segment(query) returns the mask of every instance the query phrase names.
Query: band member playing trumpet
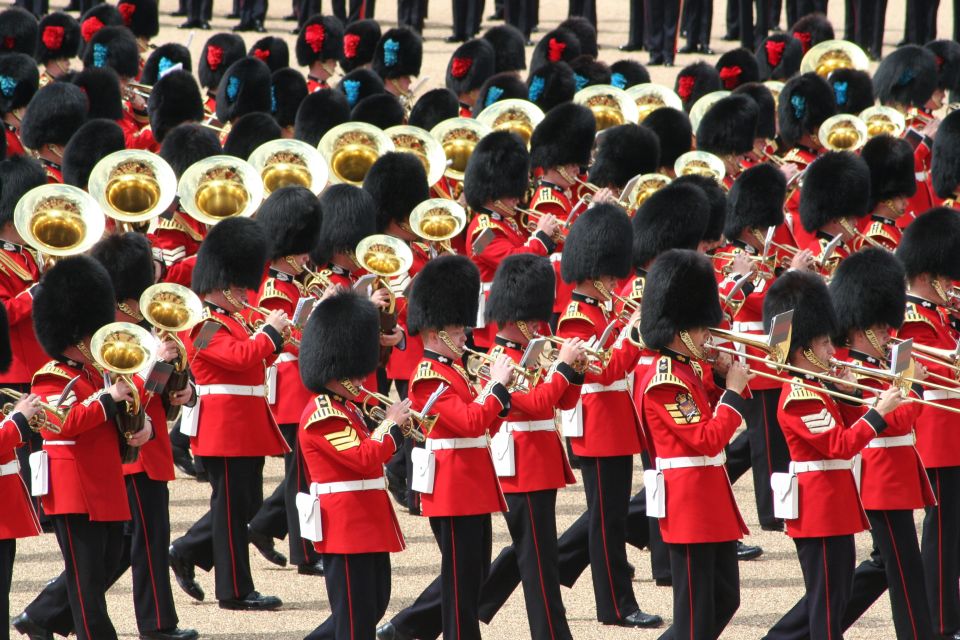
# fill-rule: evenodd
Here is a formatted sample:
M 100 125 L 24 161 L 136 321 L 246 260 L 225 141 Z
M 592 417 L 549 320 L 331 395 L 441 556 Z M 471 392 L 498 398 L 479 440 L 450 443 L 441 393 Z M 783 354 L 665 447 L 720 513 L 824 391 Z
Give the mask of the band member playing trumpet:
M 723 161 L 725 172 L 723 182 L 725 187 L 729 189 L 744 167 L 745 156 L 753 150 L 759 115 L 759 107 L 752 97 L 740 94 L 727 96 L 716 102 L 707 110 L 699 124 L 696 134 L 697 149 L 716 155 Z
M 907 141 L 887 135 L 880 135 L 869 140 L 861 151 L 861 157 L 868 165 L 870 172 L 870 215 L 864 218 L 860 226 L 860 234 L 853 244 L 856 250 L 869 246 L 878 246 L 893 250 L 897 247 L 902 236 L 902 230 L 896 223 L 905 213 L 910 199 L 917 191 L 913 162 L 913 151 Z

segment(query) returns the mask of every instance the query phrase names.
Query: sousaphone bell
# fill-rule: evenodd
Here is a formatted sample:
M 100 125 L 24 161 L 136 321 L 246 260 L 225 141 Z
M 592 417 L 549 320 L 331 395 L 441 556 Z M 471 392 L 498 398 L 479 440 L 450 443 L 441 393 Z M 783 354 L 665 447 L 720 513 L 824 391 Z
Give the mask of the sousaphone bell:
M 663 107 L 673 108 L 682 111 L 684 106 L 678 94 L 668 87 L 653 83 L 643 83 L 629 87 L 626 91 L 627 95 L 633 100 L 638 110 L 638 123 L 642 122 L 654 111 Z
M 105 219 L 99 204 L 89 193 L 73 186 L 61 184 L 50 184 L 35 187 L 21 197 L 14 210 L 14 226 L 27 245 L 48 256 L 61 257 L 81 254 L 87 251 L 102 237 L 105 227 Z
M 440 143 L 424 129 L 410 125 L 397 125 L 387 129 L 383 132 L 390 138 L 396 151 L 412 153 L 421 161 L 427 176 L 428 185 L 433 186 L 443 177 L 446 166 L 446 157 Z
M 225 155 L 216 155 L 199 161 L 190 166 L 181 176 L 178 186 L 180 205 L 187 214 L 202 223 L 214 225 L 225 219 L 233 217 L 251 217 L 263 201 L 263 181 L 259 173 L 247 162 L 237 157 Z
M 624 90 L 612 85 L 593 85 L 580 90 L 574 95 L 573 102 L 589 107 L 593 113 L 596 121 L 596 128 L 598 132 L 608 128 L 624 124 L 638 122 L 639 116 L 639 110 L 634 100 Z
M 128 226 L 146 223 L 159 216 L 168 209 L 176 196 L 177 186 L 176 175 L 168 163 L 158 155 L 149 151 L 131 149 L 112 153 L 104 157 L 94 167 L 88 180 L 88 189 L 97 201 L 105 215 Z
M 265 196 L 281 188 L 291 186 L 303 186 L 315 194 L 319 194 L 326 186 L 329 172 L 326 162 L 317 149 L 299 140 L 291 139 L 276 139 L 263 144 L 253 151 L 248 159 L 249 164 L 258 172 L 262 179 Z
M 528 146 L 534 130 L 544 117 L 543 111 L 534 103 L 521 99 L 507 99 L 497 101 L 484 108 L 477 117 L 477 121 L 489 127 L 493 130 L 505 130 L 517 134 Z
M 393 142 L 382 130 L 373 125 L 360 122 L 347 122 L 330 129 L 319 142 L 318 148 L 322 156 L 327 159 L 329 170 L 329 179 L 331 183 L 345 183 L 357 186 L 361 186 L 367 173 L 379 157 L 395 149 Z
M 875 106 L 866 109 L 859 114 L 860 119 L 866 124 L 868 137 L 872 138 L 879 135 L 890 135 L 894 137 L 900 137 L 906 129 L 906 122 L 904 116 L 897 109 L 886 106 Z
M 458 117 L 453 117 L 438 123 L 430 132 L 431 136 L 439 142 L 446 156 L 447 164 L 444 175 L 456 181 L 463 181 L 467 165 L 474 149 L 480 140 L 492 131 L 488 126 L 474 119 Z
M 865 145 L 869 137 L 867 126 L 863 120 L 853 114 L 836 114 L 824 121 L 818 129 L 818 138 L 822 146 L 831 151 L 857 151 Z
M 674 167 L 675 174 L 679 177 L 685 175 L 703 175 L 711 178 L 721 185 L 725 176 L 725 167 L 721 159 L 712 153 L 701 151 L 691 151 L 683 154 L 677 158 Z

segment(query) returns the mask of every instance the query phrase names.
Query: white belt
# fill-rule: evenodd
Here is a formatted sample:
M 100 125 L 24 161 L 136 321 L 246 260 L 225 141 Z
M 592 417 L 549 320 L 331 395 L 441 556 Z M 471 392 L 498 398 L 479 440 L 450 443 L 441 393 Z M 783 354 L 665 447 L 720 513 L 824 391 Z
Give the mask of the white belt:
M 197 385 L 196 390 L 198 396 L 217 395 L 251 396 L 266 397 L 266 388 L 264 384 L 252 386 L 246 385 L 216 384 L 209 385 Z
M 386 490 L 386 484 L 385 479 L 382 475 L 381 477 L 361 480 L 346 481 L 323 483 L 311 483 L 310 490 L 312 495 L 323 495 L 356 491 L 377 490 Z
M 298 360 L 298 356 L 295 354 L 287 352 L 281 352 L 277 357 L 275 361 L 276 364 L 287 362 L 294 362 Z
M 884 448 L 899 447 L 914 446 L 916 442 L 916 437 L 914 433 L 911 433 L 906 435 L 893 437 L 877 437 L 870 441 L 866 446 L 866 448 Z
M 923 393 L 923 400 L 937 400 L 960 399 L 960 391 L 952 391 L 936 389 L 926 390 Z
M 74 440 L 44 440 L 43 443 L 45 445 L 52 445 L 69 446 L 77 444 Z
M 448 449 L 457 449 L 486 448 L 488 444 L 488 440 L 486 436 L 471 438 L 428 438 L 425 442 L 425 447 L 428 451 L 432 451 Z
M 523 432 L 546 431 L 556 431 L 556 425 L 553 419 L 546 419 L 542 420 L 513 422 L 505 422 L 504 426 L 507 432 Z
M 582 395 L 605 392 L 620 391 L 624 391 L 628 390 L 628 384 L 626 379 L 618 380 L 608 385 L 604 385 L 597 383 L 589 383 L 582 385 L 581 390 Z
M 927 177 L 927 173 L 925 172 L 915 172 L 915 177 L 916 181 L 921 182 L 922 182 L 926 181 Z
M 491 290 L 493 282 L 484 282 L 482 283 L 481 284 L 481 292 L 483 293 L 487 293 Z
M 696 467 L 721 466 L 725 463 L 726 459 L 725 453 L 723 452 L 715 456 L 672 457 L 670 458 L 656 458 L 656 467 L 660 470 L 689 468 Z
M 790 462 L 790 468 L 793 473 L 801 473 L 817 471 L 848 470 L 852 470 L 854 466 L 853 460 L 822 460 L 818 461 Z
M 733 331 L 764 331 L 764 326 L 762 321 L 746 322 L 734 321 L 732 328 Z
M 4 476 L 13 475 L 19 473 L 19 463 L 17 459 L 15 459 L 10 462 L 0 465 L 0 476 Z

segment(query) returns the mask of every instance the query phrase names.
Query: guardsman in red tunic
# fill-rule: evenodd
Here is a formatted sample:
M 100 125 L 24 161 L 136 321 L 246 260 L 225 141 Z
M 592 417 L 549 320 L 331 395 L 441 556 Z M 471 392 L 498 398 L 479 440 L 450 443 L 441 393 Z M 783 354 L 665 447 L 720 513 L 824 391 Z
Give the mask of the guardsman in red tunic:
M 487 40 L 483 38 L 474 38 L 458 46 L 453 52 L 447 66 L 446 73 L 446 87 L 457 96 L 459 104 L 459 116 L 465 118 L 472 118 L 477 101 L 482 87 L 488 78 L 493 75 L 495 71 L 496 53 L 493 45 Z
M 337 61 L 342 52 L 344 30 L 342 22 L 334 16 L 313 15 L 306 20 L 300 29 L 295 46 L 297 64 L 307 68 L 307 83 L 308 93 L 330 88 L 328 81 L 337 71 Z
M 304 409 L 311 400 L 311 394 L 301 381 L 299 369 L 299 347 L 288 341 L 267 372 L 267 395 L 271 410 L 291 451 L 284 455 L 285 471 L 284 479 L 265 501 L 249 524 L 250 540 L 267 560 L 284 567 L 287 559 L 275 549 L 273 540 L 289 535 L 290 561 L 298 567 L 298 573 L 305 575 L 322 575 L 322 567 L 319 558 L 308 541 L 301 539 L 295 502 L 297 493 L 309 491 L 309 481 L 296 446 L 296 428 Z M 271 242 L 267 275 L 260 287 L 256 305 L 265 309 L 282 311 L 293 319 L 300 299 L 308 296 L 299 279 L 315 245 L 321 221 L 320 201 L 308 188 L 294 185 L 273 191 L 258 210 L 257 218 Z M 300 329 L 292 328 L 292 338 L 299 339 Z
M 197 75 L 201 87 L 206 90 L 206 99 L 203 107 L 209 120 L 216 120 L 217 106 L 217 94 L 219 86 L 227 70 L 234 62 L 246 56 L 247 48 L 242 37 L 234 33 L 217 33 L 210 37 L 203 46 L 197 68 Z M 222 122 L 212 122 L 217 126 L 221 126 Z M 200 2 L 194 3 L 199 6 Z
M 440 416 L 427 437 L 424 455 L 414 463 L 414 474 L 428 480 L 421 494 L 423 515 L 430 517 L 430 524 L 441 551 L 441 573 L 414 602 L 377 631 L 378 638 L 394 639 L 436 637 L 442 632 L 445 638 L 480 638 L 479 609 L 482 586 L 488 572 L 492 544 L 491 513 L 507 509 L 489 449 L 489 437 L 511 409 L 509 386 L 514 373 L 505 354 L 490 365 L 490 379 L 479 396 L 459 362 L 466 339 L 466 328 L 476 322 L 480 289 L 478 269 L 464 256 L 441 256 L 429 263 L 414 281 L 408 308 L 408 331 L 422 334 L 425 351 L 409 389 L 413 409 L 419 411 L 434 397 L 430 414 Z
M 364 379 L 377 368 L 379 356 L 379 314 L 374 304 L 360 295 L 347 291 L 320 302 L 304 330 L 301 367 L 305 385 L 315 394 L 304 408 L 297 437 L 312 479 L 308 492 L 300 493 L 300 500 L 315 495 L 317 502 L 307 503 L 320 521 L 321 538 L 313 543 L 317 552 L 322 554 L 331 616 L 307 638 L 332 638 L 344 640 L 375 637 L 377 624 L 387 610 L 391 583 L 390 553 L 402 551 L 406 546 L 384 482 L 383 465 L 403 443 L 403 426 L 410 422 L 410 400 L 402 400 L 386 408 L 384 418 L 371 433 L 358 403 Z
M 319 235 L 310 256 L 319 278 L 307 277 L 303 283 L 312 285 L 309 292 L 316 296 L 331 285 L 349 289 L 355 284 L 361 267 L 357 262 L 355 249 L 360 240 L 377 232 L 377 204 L 367 191 L 351 185 L 337 184 L 325 189 L 320 198 L 322 220 Z
M 739 573 L 736 542 L 748 531 L 737 506 L 724 466 L 724 448 L 744 419 L 746 407 L 743 395 L 750 377 L 745 365 L 733 362 L 726 372 L 726 389 L 715 408 L 711 406 L 700 363 L 711 326 L 717 326 L 722 317 L 712 265 L 708 259 L 690 250 L 670 250 L 658 257 L 648 275 L 643 298 L 640 330 L 645 345 L 660 352 L 657 360 L 638 377 L 637 387 L 644 389 L 639 408 L 656 466 L 644 473 L 649 513 L 659 513 L 660 531 L 669 548 L 673 586 L 673 624 L 666 637 L 718 638 L 739 606 Z
M 0 118 L 3 124 L 6 143 L 6 157 L 20 155 L 25 152 L 20 139 L 20 125 L 27 106 L 38 89 L 39 75 L 36 63 L 30 56 L 20 53 L 6 53 L 0 60 L 0 73 L 4 78 L 7 89 L 0 92 Z
M 74 61 L 80 49 L 81 37 L 80 26 L 76 18 L 64 12 L 53 12 L 41 17 L 39 24 L 39 37 L 37 42 L 36 61 L 42 68 L 40 79 L 41 87 L 61 78 L 71 70 L 71 61 Z
M 258 289 L 267 260 L 269 241 L 256 221 L 246 218 L 230 218 L 215 225 L 201 246 L 193 276 L 193 288 L 205 302 L 205 320 L 192 330 L 187 348 L 196 384 L 198 403 L 182 416 L 180 430 L 190 434 L 193 453 L 202 457 L 212 488 L 210 511 L 170 546 L 171 568 L 180 586 L 192 597 L 202 601 L 204 594 L 194 578 L 194 566 L 215 570 L 216 596 L 221 608 L 243 610 L 271 610 L 282 606 L 278 597 L 262 595 L 255 590 L 250 571 L 247 524 L 262 504 L 262 475 L 264 456 L 284 454 L 289 450 L 269 408 L 266 391 L 266 369 L 283 349 L 285 332 L 290 331 L 290 323 L 284 311 L 271 311 L 260 328 L 254 331 L 241 314 L 248 291 Z M 201 336 L 206 344 L 195 344 Z
M 724 186 L 729 188 L 743 170 L 747 154 L 753 152 L 759 114 L 759 106 L 750 96 L 738 94 L 727 96 L 714 103 L 704 115 L 696 132 L 697 149 L 714 154 L 722 160 L 725 168 Z
M 522 581 L 531 638 L 571 638 L 560 590 L 556 522 L 556 491 L 575 482 L 555 420 L 555 409 L 570 410 L 578 403 L 586 363 L 581 339 L 571 338 L 560 346 L 558 359 L 534 386 L 512 392 L 510 413 L 491 443 L 495 464 L 508 507 L 504 514 L 513 543 L 502 551 L 493 564 L 483 590 L 480 618 L 487 624 Z M 506 354 L 514 364 L 520 364 L 526 347 L 535 336 L 546 328 L 552 313 L 554 272 L 548 259 L 530 254 L 507 257 L 497 271 L 486 310 L 487 317 L 497 322 L 499 330 L 489 354 L 494 357 Z
M 780 401 L 779 421 L 787 442 L 792 462 L 788 473 L 775 479 L 774 486 L 780 496 L 797 491 L 797 511 L 785 513 L 787 534 L 794 539 L 806 589 L 802 600 L 767 633 L 767 639 L 789 638 L 794 616 L 807 621 L 810 638 L 841 638 L 843 614 L 850 596 L 856 554 L 853 534 L 867 530 L 870 525 L 862 506 L 854 473 L 856 455 L 875 438 L 883 435 L 888 426 L 886 419 L 903 401 L 896 386 L 879 391 L 875 400 L 853 402 L 833 397 L 817 375 L 828 373 L 835 349 L 829 336 L 837 334 L 838 324 L 828 290 L 819 275 L 790 270 L 772 285 L 764 304 L 764 318 L 767 325 L 776 314 L 794 310 L 788 363 L 810 373 L 796 374 L 784 383 Z M 843 385 L 837 389 L 854 400 L 854 388 Z M 779 478 L 784 478 L 786 487 L 777 489 Z M 844 378 L 854 382 L 853 374 L 847 373 Z M 864 404 L 873 405 L 866 412 Z
M 880 246 L 892 251 L 898 246 L 903 232 L 896 222 L 905 214 L 907 203 L 916 191 L 917 185 L 914 178 L 912 149 L 907 141 L 887 135 L 881 135 L 869 140 L 861 151 L 861 157 L 867 164 L 870 170 L 870 214 L 863 219 L 859 226 L 860 235 L 852 243 L 856 250 L 871 246 Z
M 21 121 L 20 138 L 25 148 L 44 165 L 49 183 L 62 183 L 61 165 L 64 149 L 72 136 L 85 122 L 88 102 L 85 93 L 77 86 L 70 83 L 58 82 L 46 86 L 38 91 L 30 102 Z
M 960 197 L 960 116 L 954 112 L 947 115 L 939 126 L 936 139 L 933 146 L 930 175 L 932 188 L 936 197 L 935 204 L 952 207 L 957 210 Z

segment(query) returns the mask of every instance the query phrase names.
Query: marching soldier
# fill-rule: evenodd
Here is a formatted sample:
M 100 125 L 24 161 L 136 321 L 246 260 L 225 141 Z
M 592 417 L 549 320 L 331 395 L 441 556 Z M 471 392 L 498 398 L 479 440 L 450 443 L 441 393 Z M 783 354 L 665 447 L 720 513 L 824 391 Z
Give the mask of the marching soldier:
M 867 164 L 870 170 L 870 214 L 864 218 L 860 226 L 860 234 L 853 244 L 856 250 L 869 246 L 880 246 L 892 250 L 897 249 L 903 232 L 896 222 L 905 214 L 908 203 L 917 190 L 917 183 L 915 178 L 913 149 L 907 141 L 882 134 L 869 140 L 861 151 L 861 157 Z
M 476 107 L 478 96 L 481 88 L 487 79 L 494 74 L 496 53 L 492 44 L 484 38 L 475 38 L 466 42 L 455 49 L 448 63 L 446 73 L 446 87 L 457 95 L 460 107 L 458 112 L 461 117 L 470 118 Z
M 689 113 L 694 104 L 701 98 L 711 92 L 722 90 L 722 84 L 718 71 L 706 61 L 701 60 L 686 66 L 679 71 L 675 79 L 674 90 L 681 99 L 685 113 Z
M 313 15 L 308 18 L 302 15 L 300 21 L 305 21 L 296 40 L 295 51 L 298 65 L 308 68 L 307 75 L 307 86 L 309 94 L 330 87 L 327 81 L 337 73 L 337 62 L 343 47 L 343 26 L 340 20 L 332 16 Z
M 231 33 L 218 33 L 210 37 L 203 46 L 197 68 L 197 77 L 202 88 L 206 89 L 205 110 L 209 117 L 215 117 L 218 88 L 228 68 L 235 62 L 246 55 L 246 46 L 243 40 L 239 35 Z M 191 20 L 201 21 L 199 14 L 194 18 L 193 14 L 194 8 L 198 9 L 203 0 L 192 0 L 191 5 Z
M 47 86 L 37 91 L 27 107 L 21 122 L 20 135 L 24 148 L 41 162 L 46 172 L 49 183 L 62 183 L 61 165 L 64 149 L 73 134 L 86 121 L 87 99 L 81 88 L 69 83 L 59 82 Z
M 960 115 L 954 112 L 945 117 L 938 129 L 931 160 L 930 183 L 938 202 L 950 207 L 957 208 L 957 202 L 960 197 Z
M 751 97 L 744 95 L 730 95 L 714 103 L 704 115 L 696 133 L 697 149 L 716 155 L 723 161 L 725 169 L 724 186 L 729 189 L 743 168 L 745 156 L 753 150 L 759 115 L 759 107 Z
M 38 89 L 39 74 L 34 60 L 25 54 L 9 53 L 0 57 L 0 74 L 9 79 L 7 85 L 10 89 L 6 92 L 0 92 L 0 114 L 2 118 L 6 143 L 6 157 L 20 155 L 25 153 L 20 137 L 22 119 L 28 105 Z
M 410 28 L 401 27 L 387 30 L 377 42 L 371 65 L 372 70 L 383 80 L 387 91 L 399 99 L 410 99 L 412 83 L 420 74 L 423 52 L 423 42 L 421 36 Z
M 357 244 L 364 238 L 375 233 L 377 228 L 377 212 L 375 200 L 367 191 L 351 185 L 337 184 L 325 189 L 320 199 L 320 206 L 322 213 L 319 235 L 310 255 L 311 260 L 318 271 L 319 278 L 317 282 L 318 290 L 307 289 L 314 296 L 331 285 L 351 289 L 361 268 L 354 253 Z

